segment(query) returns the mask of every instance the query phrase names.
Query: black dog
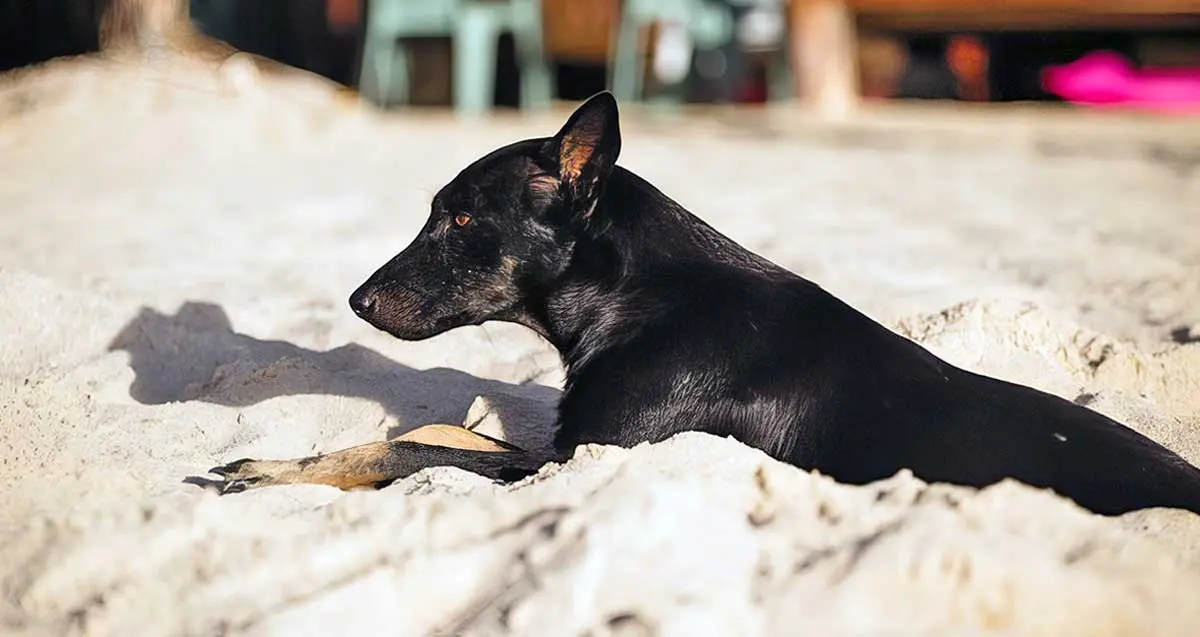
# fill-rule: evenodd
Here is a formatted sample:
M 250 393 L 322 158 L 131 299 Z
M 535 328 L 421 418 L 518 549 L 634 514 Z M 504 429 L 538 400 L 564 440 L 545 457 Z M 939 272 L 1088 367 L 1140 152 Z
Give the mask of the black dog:
M 502 480 L 520 479 L 587 442 L 630 446 L 691 430 L 731 436 L 778 459 L 854 484 L 883 479 L 906 467 L 921 479 L 981 487 L 1008 477 L 1055 491 L 1102 515 L 1160 506 L 1200 511 L 1200 471 L 1169 450 L 1113 420 L 1050 394 L 958 369 L 875 322 L 808 281 L 738 246 L 637 176 L 615 165 L 621 145 L 616 101 L 603 92 L 584 103 L 554 137 L 522 141 L 494 151 L 466 168 L 433 198 L 431 216 L 413 243 L 372 275 L 349 299 L 353 310 L 372 325 L 404 340 L 426 339 L 456 327 L 495 320 L 515 322 L 537 331 L 559 349 L 568 374 L 559 414 L 561 427 L 553 450 L 522 450 L 446 425 L 420 429 L 409 437 L 299 460 L 237 462 L 212 470 L 224 477 L 223 492 L 286 482 L 315 482 L 344 487 L 382 485 L 426 467 L 450 465 Z

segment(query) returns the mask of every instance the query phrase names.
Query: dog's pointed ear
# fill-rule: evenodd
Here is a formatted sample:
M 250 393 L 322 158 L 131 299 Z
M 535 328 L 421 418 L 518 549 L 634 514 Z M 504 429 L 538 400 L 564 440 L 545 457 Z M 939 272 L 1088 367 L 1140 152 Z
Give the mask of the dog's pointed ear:
M 548 149 L 549 154 L 556 156 L 559 168 L 559 179 L 575 210 L 580 211 L 584 217 L 589 216 L 597 204 L 605 183 L 611 173 L 619 154 L 621 144 L 617 103 L 611 92 L 605 91 L 591 97 L 575 111 L 561 129 L 552 139 Z

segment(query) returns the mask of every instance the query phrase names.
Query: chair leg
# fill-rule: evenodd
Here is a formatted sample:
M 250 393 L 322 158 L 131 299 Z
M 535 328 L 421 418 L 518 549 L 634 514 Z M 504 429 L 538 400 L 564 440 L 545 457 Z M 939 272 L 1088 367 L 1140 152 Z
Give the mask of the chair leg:
M 634 20 L 623 15 L 620 19 L 616 39 L 612 46 L 612 56 L 610 80 L 610 89 L 619 101 L 633 101 L 641 99 L 643 90 L 644 76 L 644 66 L 640 53 L 640 25 Z
M 401 42 L 397 42 L 392 45 L 391 55 L 387 57 L 390 62 L 388 79 L 390 91 L 387 95 L 389 104 L 409 104 L 411 88 L 410 65 L 410 58 L 407 45 Z
M 380 106 L 409 102 L 410 85 L 409 76 L 407 47 L 393 38 L 376 37 L 368 38 L 364 48 L 359 84 L 359 91 Z
M 461 115 L 477 115 L 487 112 L 493 105 L 497 53 L 498 23 L 487 7 L 473 7 L 467 6 L 462 8 L 456 23 L 453 39 L 453 85 L 455 109 Z
M 358 91 L 372 102 L 380 103 L 383 90 L 381 83 L 382 76 L 380 72 L 380 53 L 383 43 L 379 37 L 368 36 L 364 42 L 358 82 Z
M 767 67 L 768 91 L 768 101 L 787 101 L 793 99 L 796 95 L 795 75 L 792 69 L 790 51 L 786 44 L 774 54 Z
M 514 41 L 520 61 L 521 82 L 520 91 L 520 109 L 541 108 L 548 107 L 554 96 L 554 80 L 545 50 L 541 5 L 540 0 L 526 0 L 514 4 L 513 27 Z

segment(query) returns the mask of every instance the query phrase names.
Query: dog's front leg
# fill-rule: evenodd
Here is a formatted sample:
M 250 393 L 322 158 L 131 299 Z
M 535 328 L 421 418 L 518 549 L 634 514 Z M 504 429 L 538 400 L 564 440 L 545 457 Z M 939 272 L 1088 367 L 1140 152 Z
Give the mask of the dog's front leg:
M 497 480 L 514 481 L 535 473 L 542 465 L 553 459 L 554 453 L 525 451 L 498 440 L 453 425 L 428 425 L 390 441 L 366 444 L 326 454 L 291 460 L 261 460 L 243 459 L 208 470 L 224 479 L 212 483 L 221 494 L 237 493 L 251 488 L 287 484 L 324 484 L 342 489 L 379 488 L 427 467 L 454 466 Z

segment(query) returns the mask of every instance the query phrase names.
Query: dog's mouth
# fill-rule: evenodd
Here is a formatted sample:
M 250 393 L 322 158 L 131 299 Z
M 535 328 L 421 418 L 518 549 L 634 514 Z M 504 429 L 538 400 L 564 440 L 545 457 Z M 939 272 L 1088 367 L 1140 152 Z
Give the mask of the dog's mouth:
M 368 321 L 373 327 L 398 339 L 411 342 L 427 340 L 456 328 L 471 325 L 481 325 L 484 321 L 475 321 L 469 322 L 465 321 L 443 320 L 432 321 L 427 323 L 423 322 L 417 325 L 409 324 L 399 326 L 383 321 Z

